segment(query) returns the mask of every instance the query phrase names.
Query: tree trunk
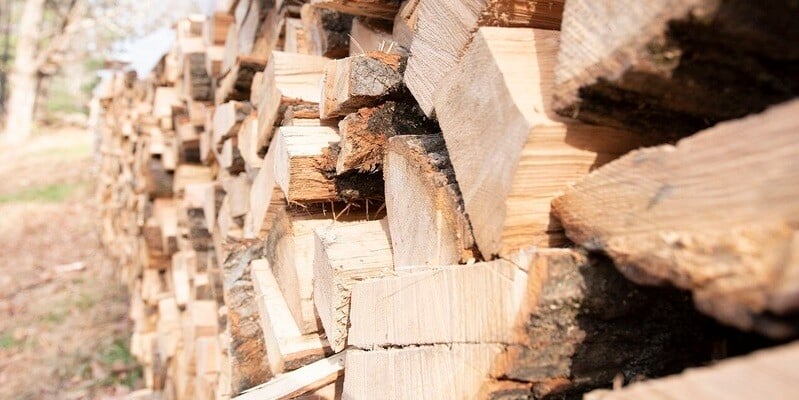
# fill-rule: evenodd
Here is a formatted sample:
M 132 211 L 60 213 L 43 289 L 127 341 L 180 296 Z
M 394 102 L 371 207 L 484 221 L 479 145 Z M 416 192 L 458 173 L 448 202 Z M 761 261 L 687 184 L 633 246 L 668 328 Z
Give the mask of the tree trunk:
M 19 25 L 18 36 L 15 58 L 14 67 L 11 73 L 10 86 L 10 94 L 8 108 L 8 116 L 5 133 L 3 137 L 7 143 L 18 143 L 26 139 L 31 134 L 37 87 L 37 78 L 36 53 L 43 13 L 44 0 L 26 0 Z
M 4 0 L 2 3 L 2 9 L 0 9 L 0 16 L 4 16 L 3 25 L 3 44 L 2 53 L 0 53 L 0 64 L 2 67 L 2 75 L 0 75 L 0 118 L 3 118 L 6 114 L 6 87 L 8 79 L 8 64 L 10 52 L 11 18 L 12 8 L 11 0 Z

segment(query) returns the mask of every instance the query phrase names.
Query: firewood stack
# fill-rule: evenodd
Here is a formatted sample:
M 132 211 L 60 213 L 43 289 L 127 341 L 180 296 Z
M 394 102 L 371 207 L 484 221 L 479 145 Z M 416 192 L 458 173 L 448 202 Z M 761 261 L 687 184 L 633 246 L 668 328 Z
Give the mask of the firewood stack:
M 273 399 L 277 398 L 432 399 L 573 397 L 594 388 L 673 373 L 725 355 L 716 351 L 731 333 L 716 322 L 782 342 L 797 336 L 799 303 L 799 185 L 799 137 L 795 133 L 799 103 L 790 101 L 799 91 L 797 33 L 788 1 L 760 7 L 736 0 L 611 1 L 415 0 L 220 0 L 211 16 L 186 18 L 175 25 L 175 44 L 147 78 L 118 72 L 100 97 L 105 110 L 100 147 L 98 196 L 103 240 L 130 289 L 131 317 L 135 322 L 131 350 L 144 366 L 147 387 L 163 399 Z

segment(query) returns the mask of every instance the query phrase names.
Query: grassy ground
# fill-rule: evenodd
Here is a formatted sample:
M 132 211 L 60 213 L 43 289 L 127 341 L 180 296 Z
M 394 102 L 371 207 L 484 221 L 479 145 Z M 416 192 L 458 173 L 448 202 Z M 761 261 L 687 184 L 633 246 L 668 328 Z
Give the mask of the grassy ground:
M 72 128 L 37 136 L 19 148 L 0 148 L 0 399 L 118 399 L 139 384 L 140 371 L 127 351 L 130 332 L 124 288 L 117 283 L 112 262 L 104 256 L 97 239 L 95 213 L 91 198 L 91 135 Z M 86 269 L 68 272 L 58 266 L 80 262 Z

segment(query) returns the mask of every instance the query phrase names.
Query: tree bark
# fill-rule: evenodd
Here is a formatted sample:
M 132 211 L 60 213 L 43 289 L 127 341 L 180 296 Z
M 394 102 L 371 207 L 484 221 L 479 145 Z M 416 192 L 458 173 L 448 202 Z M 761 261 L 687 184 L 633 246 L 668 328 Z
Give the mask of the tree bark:
M 36 53 L 43 13 L 44 0 L 26 0 L 19 26 L 19 33 L 15 56 L 14 66 L 11 73 L 7 123 L 3 139 L 7 142 L 12 144 L 21 142 L 29 136 L 32 130 L 33 115 L 37 90 L 37 78 Z
M 6 115 L 6 91 L 8 79 L 8 64 L 10 52 L 10 44 L 12 4 L 11 4 L 10 0 L 4 0 L 2 3 L 2 9 L 0 9 L 0 15 L 4 16 L 3 27 L 3 49 L 0 55 L 0 63 L 2 63 L 2 74 L 0 77 L 0 119 Z

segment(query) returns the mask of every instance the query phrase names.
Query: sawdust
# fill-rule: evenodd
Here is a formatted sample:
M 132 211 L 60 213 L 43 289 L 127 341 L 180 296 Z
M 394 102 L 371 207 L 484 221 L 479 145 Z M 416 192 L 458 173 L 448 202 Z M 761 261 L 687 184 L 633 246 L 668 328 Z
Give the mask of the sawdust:
M 60 130 L 37 136 L 18 148 L 0 148 L 0 230 L 0 399 L 109 399 L 120 398 L 140 385 L 140 371 L 126 350 L 131 327 L 126 315 L 127 303 L 124 289 L 114 276 L 112 264 L 102 252 L 96 232 L 95 212 L 91 194 L 91 135 L 77 129 Z M 67 264 L 82 262 L 85 268 L 62 268 Z

